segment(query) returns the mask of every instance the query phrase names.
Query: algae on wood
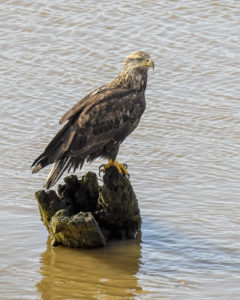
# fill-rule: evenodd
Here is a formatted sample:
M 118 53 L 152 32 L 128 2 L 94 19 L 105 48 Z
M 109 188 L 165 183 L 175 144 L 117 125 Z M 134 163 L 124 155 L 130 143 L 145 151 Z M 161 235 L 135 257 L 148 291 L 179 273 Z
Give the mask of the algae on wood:
M 91 212 L 80 212 L 70 217 L 68 210 L 60 210 L 53 216 L 51 220 L 50 225 L 51 236 L 53 237 L 52 244 L 55 246 L 61 244 L 68 247 L 73 247 L 90 248 L 97 247 L 106 246 L 106 240 L 99 227 L 94 217 Z
M 141 224 L 141 219 L 137 201 L 135 194 L 128 178 L 119 174 L 116 168 L 112 167 L 103 177 L 104 181 L 104 185 L 100 189 L 99 194 L 97 211 L 99 223 L 108 230 L 110 229 L 110 237 L 123 239 L 128 238 L 134 238 L 138 229 L 140 228 Z
M 90 248 L 106 246 L 107 240 L 118 238 L 122 239 L 135 237 L 141 225 L 141 218 L 136 197 L 130 182 L 128 178 L 123 175 L 119 174 L 115 167 L 108 168 L 103 178 L 103 186 L 98 185 L 97 177 L 95 173 L 89 172 L 79 180 L 76 175 L 72 175 L 64 179 L 65 184 L 58 186 L 58 196 L 55 191 L 51 190 L 47 192 L 43 190 L 36 192 L 35 196 L 38 202 L 41 218 L 51 237 L 53 246 L 61 244 L 68 247 Z

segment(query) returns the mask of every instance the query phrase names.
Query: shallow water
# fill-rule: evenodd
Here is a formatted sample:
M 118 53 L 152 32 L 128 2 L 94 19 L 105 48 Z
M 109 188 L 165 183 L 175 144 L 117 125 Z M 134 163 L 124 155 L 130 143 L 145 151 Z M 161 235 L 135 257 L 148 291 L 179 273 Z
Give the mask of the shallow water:
M 108 1 L 86 1 L 71 3 L 66 1 L 24 0 L 9 0 L 0 2 L 0 86 L 1 90 L 0 131 L 0 196 L 0 299 L 238 299 L 240 274 L 240 224 L 239 209 L 240 117 L 239 106 L 240 94 L 239 3 L 235 1 L 125 1 L 115 3 Z M 110 243 L 108 248 L 91 250 L 66 249 L 61 247 L 51 248 L 46 230 L 40 220 L 37 204 L 33 196 L 35 191 L 41 188 L 49 169 L 44 170 L 36 175 L 31 174 L 30 166 L 59 128 L 58 121 L 62 114 L 88 92 L 106 83 L 118 74 L 123 57 L 138 49 L 146 50 L 151 54 L 156 66 L 153 73 L 150 69 L 147 93 L 147 108 L 138 129 L 122 144 L 118 159 L 128 164 L 133 185 L 138 198 L 143 220 L 141 236 L 135 240 Z M 96 171 L 101 161 L 97 161 L 91 165 L 85 165 L 79 176 L 88 170 Z

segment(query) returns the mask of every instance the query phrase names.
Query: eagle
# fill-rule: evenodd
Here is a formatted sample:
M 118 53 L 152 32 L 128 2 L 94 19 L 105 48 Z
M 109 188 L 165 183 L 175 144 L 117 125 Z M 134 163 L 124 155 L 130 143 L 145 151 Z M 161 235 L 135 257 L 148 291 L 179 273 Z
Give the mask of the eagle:
M 136 51 L 127 56 L 123 61 L 122 68 L 120 74 L 113 80 L 109 83 L 93 91 L 83 98 L 62 116 L 59 123 L 64 124 L 47 146 L 41 155 L 34 160 L 32 173 L 36 173 L 47 165 L 54 164 L 45 182 L 44 186 L 47 190 L 55 184 L 66 170 L 75 172 L 77 168 L 81 169 L 85 161 L 91 162 L 98 157 L 108 159 L 108 163 L 104 166 L 103 171 L 112 166 L 116 167 L 119 173 L 125 175 L 129 175 L 125 165 L 120 163 L 116 159 L 120 145 L 125 139 L 136 128 L 145 109 L 145 92 L 147 84 L 147 75 L 149 66 L 154 69 L 154 63 L 149 54 L 144 51 Z

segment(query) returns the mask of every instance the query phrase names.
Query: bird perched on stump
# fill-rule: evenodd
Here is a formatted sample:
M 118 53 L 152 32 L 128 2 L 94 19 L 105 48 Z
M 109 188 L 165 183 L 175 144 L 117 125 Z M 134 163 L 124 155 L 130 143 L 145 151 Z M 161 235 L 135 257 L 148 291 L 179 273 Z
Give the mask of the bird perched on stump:
M 154 68 L 154 63 L 149 54 L 143 51 L 135 51 L 124 59 L 121 72 L 116 78 L 109 83 L 95 90 L 82 99 L 63 115 L 59 123 L 64 125 L 47 146 L 43 153 L 32 163 L 33 171 L 34 174 L 49 164 L 54 164 L 48 176 L 44 186 L 48 189 L 55 184 L 66 170 L 75 170 L 82 167 L 85 161 L 90 162 L 99 157 L 108 159 L 108 164 L 104 165 L 104 170 L 112 166 L 116 167 L 119 173 L 128 174 L 125 166 L 116 160 L 120 145 L 131 132 L 136 128 L 145 109 L 145 91 L 147 84 L 147 74 L 149 66 Z

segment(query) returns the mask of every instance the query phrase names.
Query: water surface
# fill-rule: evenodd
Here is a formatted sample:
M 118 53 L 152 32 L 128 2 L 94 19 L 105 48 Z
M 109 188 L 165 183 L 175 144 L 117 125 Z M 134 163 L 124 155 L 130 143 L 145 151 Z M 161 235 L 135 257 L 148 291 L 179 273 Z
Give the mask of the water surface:
M 239 110 L 240 90 L 240 42 L 239 3 L 233 0 L 227 1 L 122 1 L 118 3 L 107 1 L 81 1 L 9 0 L 0 2 L 0 86 L 1 90 L 0 131 L 0 283 L 0 299 L 238 299 L 240 274 L 240 219 L 239 214 L 240 114 Z M 89 92 L 111 80 L 118 75 L 124 57 L 138 49 L 149 51 L 155 63 L 155 70 L 149 72 L 149 80 L 146 94 L 147 108 L 138 128 L 122 145 L 118 160 L 128 163 L 132 183 L 138 198 L 143 220 L 141 236 L 135 240 L 110 243 L 108 248 L 91 250 L 66 249 L 61 247 L 51 248 L 46 230 L 40 220 L 37 204 L 34 198 L 34 192 L 41 188 L 49 169 L 44 170 L 36 175 L 31 174 L 30 166 L 59 128 L 58 121 L 64 112 Z M 79 176 L 88 170 L 96 171 L 101 161 L 97 161 L 91 165 L 85 165 Z

